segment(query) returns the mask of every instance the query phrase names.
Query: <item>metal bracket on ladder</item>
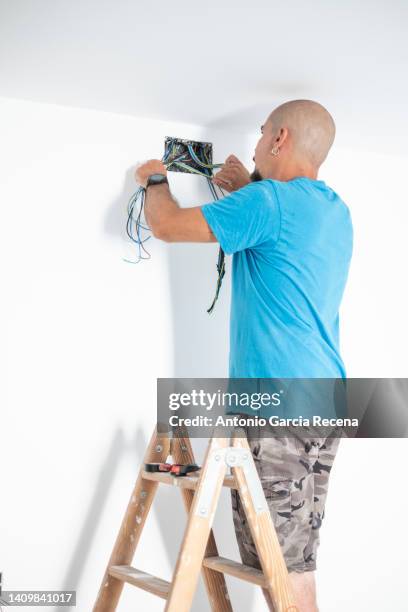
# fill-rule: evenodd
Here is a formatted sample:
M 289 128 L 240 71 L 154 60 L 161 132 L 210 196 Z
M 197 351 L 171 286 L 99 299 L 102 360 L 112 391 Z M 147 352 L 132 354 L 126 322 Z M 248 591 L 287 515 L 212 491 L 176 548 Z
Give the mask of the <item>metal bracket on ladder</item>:
M 254 504 L 255 512 L 258 513 L 268 510 L 264 492 L 255 466 L 249 451 L 242 448 L 228 447 L 221 449 L 212 451 L 208 459 L 208 476 L 204 483 L 197 503 L 196 514 L 202 517 L 206 517 L 209 515 L 211 499 L 213 495 L 214 481 L 218 472 L 220 461 L 224 461 L 227 466 L 231 468 L 242 468 L 246 476 L 247 485 Z

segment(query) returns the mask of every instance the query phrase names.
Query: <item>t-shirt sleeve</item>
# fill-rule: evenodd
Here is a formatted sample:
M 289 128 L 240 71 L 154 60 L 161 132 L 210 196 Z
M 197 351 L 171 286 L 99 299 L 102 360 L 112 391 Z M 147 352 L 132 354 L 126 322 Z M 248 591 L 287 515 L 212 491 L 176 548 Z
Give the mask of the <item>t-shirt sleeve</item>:
M 202 212 L 211 230 L 225 253 L 229 255 L 249 248 L 253 248 L 269 241 L 273 243 L 278 240 L 280 225 L 280 210 L 275 189 L 271 180 L 253 182 L 217 201 L 201 206 Z

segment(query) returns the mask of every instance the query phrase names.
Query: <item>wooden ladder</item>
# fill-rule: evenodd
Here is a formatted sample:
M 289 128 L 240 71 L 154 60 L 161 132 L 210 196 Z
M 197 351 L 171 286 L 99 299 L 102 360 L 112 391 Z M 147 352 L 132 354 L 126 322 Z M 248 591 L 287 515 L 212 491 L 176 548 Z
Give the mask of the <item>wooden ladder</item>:
M 229 612 L 233 610 L 227 589 L 224 574 L 244 580 L 267 590 L 277 612 L 294 612 L 298 610 L 295 605 L 284 560 L 262 487 L 245 434 L 235 431 L 231 439 L 216 437 L 210 439 L 201 470 L 179 478 L 164 472 L 146 472 L 143 463 L 165 462 L 170 454 L 175 464 L 195 464 L 191 441 L 187 435 L 171 438 L 167 435 L 158 434 L 156 427 L 149 444 L 101 584 L 93 612 L 112 612 L 116 610 L 124 583 L 129 583 L 166 600 L 165 612 L 189 612 L 201 570 L 212 612 Z M 159 482 L 180 487 L 188 519 L 171 583 L 130 566 Z M 219 556 L 212 529 L 212 525 L 222 486 L 237 489 L 244 508 L 261 565 L 262 571 Z

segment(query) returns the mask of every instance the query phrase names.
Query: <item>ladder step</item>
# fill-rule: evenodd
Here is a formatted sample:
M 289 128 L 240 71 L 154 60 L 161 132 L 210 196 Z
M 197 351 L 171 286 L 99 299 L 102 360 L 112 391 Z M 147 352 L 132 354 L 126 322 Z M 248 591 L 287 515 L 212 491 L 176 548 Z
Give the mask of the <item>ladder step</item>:
M 196 489 L 200 474 L 200 470 L 188 476 L 177 477 L 165 472 L 148 472 L 144 470 L 142 472 L 142 479 L 156 481 L 161 483 L 168 484 L 181 488 Z M 229 474 L 224 477 L 223 486 L 236 489 L 237 485 L 234 476 Z
M 110 566 L 108 571 L 109 575 L 120 580 L 131 584 L 158 596 L 164 599 L 167 599 L 170 589 L 171 583 L 162 579 L 127 565 L 121 566 Z
M 222 573 L 230 575 L 262 587 L 266 587 L 266 581 L 263 572 L 250 566 L 237 562 L 233 560 L 218 556 L 205 557 L 202 564 L 208 568 Z

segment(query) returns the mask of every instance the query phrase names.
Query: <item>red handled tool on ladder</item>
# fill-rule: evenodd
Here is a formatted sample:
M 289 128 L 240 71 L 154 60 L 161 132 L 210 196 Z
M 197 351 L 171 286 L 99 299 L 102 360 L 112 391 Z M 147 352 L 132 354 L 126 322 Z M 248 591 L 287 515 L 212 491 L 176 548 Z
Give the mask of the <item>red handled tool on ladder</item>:
M 181 464 L 159 463 L 145 463 L 145 470 L 148 472 L 164 472 L 169 473 L 177 477 L 185 476 L 190 472 L 195 472 L 201 469 L 199 465 L 193 464 Z

